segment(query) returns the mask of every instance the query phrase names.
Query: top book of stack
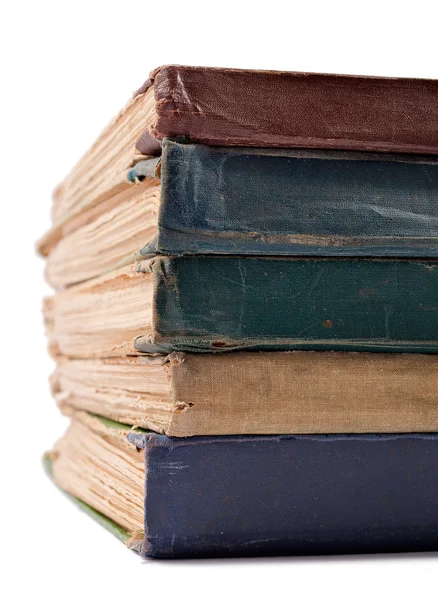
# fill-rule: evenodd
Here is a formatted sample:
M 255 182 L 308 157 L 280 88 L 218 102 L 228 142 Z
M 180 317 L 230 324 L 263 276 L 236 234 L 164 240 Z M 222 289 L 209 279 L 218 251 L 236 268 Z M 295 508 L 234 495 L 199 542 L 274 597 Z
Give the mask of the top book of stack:
M 123 110 L 107 128 L 54 193 L 53 220 L 56 226 L 97 202 L 112 190 L 126 186 L 126 171 L 143 157 L 160 154 L 160 140 L 166 138 L 215 146 L 245 146 L 289 148 L 315 148 L 438 155 L 438 80 L 390 78 L 192 67 L 171 65 L 156 69 Z

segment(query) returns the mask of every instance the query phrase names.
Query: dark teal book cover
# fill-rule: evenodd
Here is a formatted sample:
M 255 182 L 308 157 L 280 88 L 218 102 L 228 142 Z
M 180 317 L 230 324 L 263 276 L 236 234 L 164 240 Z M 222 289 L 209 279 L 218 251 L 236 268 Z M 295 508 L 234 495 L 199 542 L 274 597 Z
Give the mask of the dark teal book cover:
M 250 349 L 353 350 L 382 351 L 438 352 L 438 262 L 400 259 L 341 259 L 186 256 L 182 257 L 158 257 L 140 264 L 138 268 L 151 272 L 154 289 L 153 306 L 153 336 L 138 337 L 135 342 L 137 349 L 145 352 L 178 350 L 199 351 Z
M 160 168 L 162 184 L 158 237 L 142 249 L 142 255 L 163 254 L 217 254 L 438 257 L 438 159 L 430 157 L 335 151 L 289 150 L 213 147 L 164 140 Z M 131 180 L 148 176 L 155 170 L 157 160 L 140 162 L 128 175 Z

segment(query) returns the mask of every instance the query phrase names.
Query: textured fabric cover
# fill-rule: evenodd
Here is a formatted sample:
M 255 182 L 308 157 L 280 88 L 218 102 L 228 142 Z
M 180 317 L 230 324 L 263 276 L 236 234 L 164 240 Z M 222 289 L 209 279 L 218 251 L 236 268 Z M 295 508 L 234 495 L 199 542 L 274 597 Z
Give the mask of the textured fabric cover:
M 155 289 L 153 326 L 154 336 L 136 338 L 135 345 L 138 350 L 150 352 L 158 345 L 164 350 L 224 350 L 250 348 L 259 349 L 318 349 L 437 352 L 438 346 L 438 319 L 437 314 L 438 270 L 436 261 L 377 259 L 335 259 L 187 256 L 173 258 L 161 257 L 145 262 L 145 268 L 152 269 Z
M 177 143 L 167 140 L 163 144 L 161 171 L 162 188 L 158 238 L 142 250 L 144 256 L 156 252 L 163 254 L 210 253 L 274 255 L 415 256 L 438 257 L 438 159 L 335 151 L 320 151 L 219 148 Z M 133 171 L 149 166 L 150 161 L 142 161 Z
M 142 554 L 158 557 L 215 556 L 417 551 L 438 549 L 438 435 L 352 435 L 229 437 L 174 439 L 156 435 L 131 433 L 127 437 L 145 450 L 146 480 L 145 509 L 145 539 Z
M 153 83 L 156 102 L 157 121 L 152 132 L 146 131 L 137 142 L 137 149 L 146 155 L 157 151 L 157 145 L 152 136 L 162 139 L 166 137 L 181 136 L 193 141 L 211 145 L 220 145 L 334 148 L 438 154 L 438 80 L 369 77 L 304 73 L 207 68 L 171 65 L 157 68 L 138 92 L 143 92 Z
M 174 412 L 166 433 L 173 436 L 240 434 L 412 432 L 438 432 L 438 355 L 390 353 L 307 352 L 247 352 L 212 354 L 179 353 L 169 357 L 174 406 L 181 407 Z

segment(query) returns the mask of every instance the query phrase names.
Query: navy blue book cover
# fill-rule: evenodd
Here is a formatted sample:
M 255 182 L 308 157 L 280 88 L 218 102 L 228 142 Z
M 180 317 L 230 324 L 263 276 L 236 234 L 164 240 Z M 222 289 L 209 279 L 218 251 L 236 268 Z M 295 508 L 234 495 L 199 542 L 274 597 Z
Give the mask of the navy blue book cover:
M 438 159 L 430 157 L 325 151 L 211 147 L 164 140 L 161 162 L 162 187 L 158 237 L 142 249 L 143 255 L 196 253 L 274 255 L 374 256 L 438 257 Z M 130 173 L 131 180 L 142 172 L 149 173 L 149 160 L 137 165 Z
M 145 433 L 128 433 L 128 440 L 145 450 L 146 485 L 145 496 L 145 538 L 140 550 L 144 555 L 165 558 L 204 556 L 247 556 L 251 555 L 365 553 L 438 550 L 438 434 L 370 435 L 327 435 L 200 437 L 180 439 Z

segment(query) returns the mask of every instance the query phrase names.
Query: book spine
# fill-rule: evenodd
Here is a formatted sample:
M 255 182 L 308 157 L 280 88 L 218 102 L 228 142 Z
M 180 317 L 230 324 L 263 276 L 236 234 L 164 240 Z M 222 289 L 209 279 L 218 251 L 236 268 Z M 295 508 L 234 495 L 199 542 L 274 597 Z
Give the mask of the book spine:
M 154 339 L 136 338 L 135 345 L 138 351 L 151 352 L 151 344 L 162 345 L 164 350 L 213 351 L 249 348 L 256 349 L 307 349 L 428 352 L 438 352 L 437 298 L 438 294 L 438 261 L 380 259 L 352 259 L 273 258 L 188 256 L 184 257 L 159 257 L 145 265 L 153 271 L 155 290 L 153 323 Z
M 163 254 L 208 253 L 271 255 L 382 256 L 438 257 L 438 159 L 339 152 L 258 150 L 185 145 L 166 140 L 163 145 L 161 205 L 159 219 L 159 234 L 155 250 Z M 148 245 L 142 252 L 146 255 L 152 252 Z
M 286 554 L 323 554 L 369 552 L 429 551 L 438 549 L 438 434 L 375 435 L 247 436 L 196 438 L 179 440 L 153 434 L 127 434 L 131 442 L 145 449 L 146 484 L 145 501 L 145 537 L 142 553 L 147 556 L 162 558 L 244 556 Z

